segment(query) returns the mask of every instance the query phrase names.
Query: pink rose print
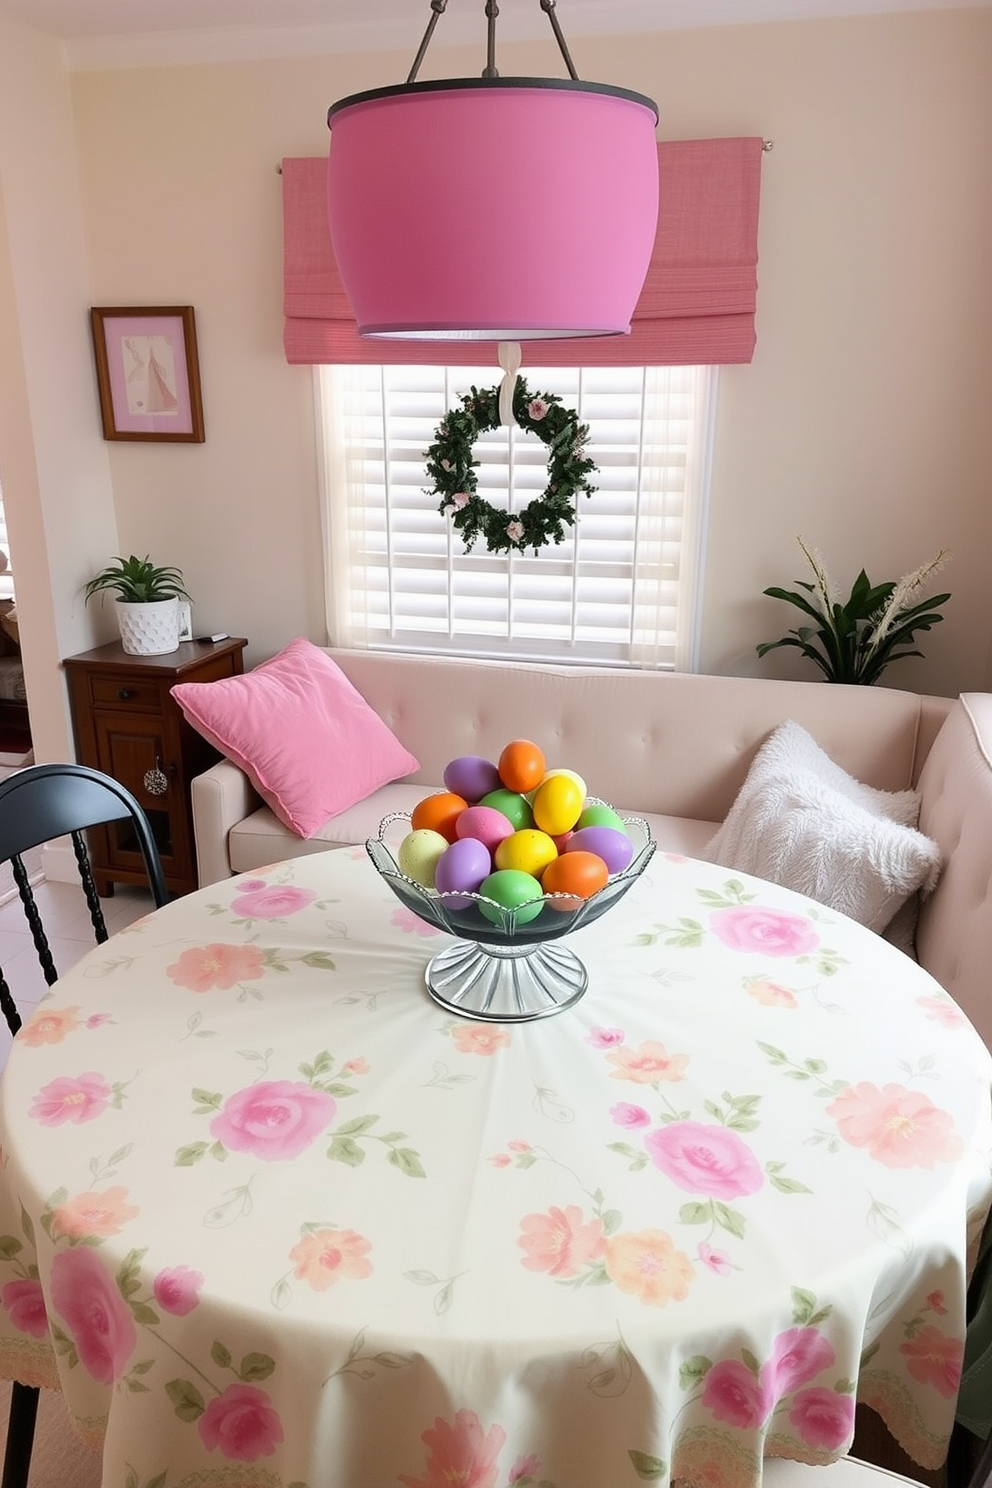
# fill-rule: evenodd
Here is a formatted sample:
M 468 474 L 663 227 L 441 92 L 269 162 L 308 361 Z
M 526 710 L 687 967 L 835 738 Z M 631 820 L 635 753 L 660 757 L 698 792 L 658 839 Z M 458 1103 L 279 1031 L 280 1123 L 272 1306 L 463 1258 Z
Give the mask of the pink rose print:
M 494 1167 L 499 1168 L 506 1168 L 511 1166 L 513 1160 L 508 1153 L 500 1153 L 491 1157 L 490 1160 Z
M 89 1374 L 102 1384 L 112 1384 L 121 1378 L 137 1344 L 137 1333 L 131 1312 L 92 1247 L 82 1245 L 56 1252 L 52 1263 L 51 1282 L 51 1302 L 73 1340 L 81 1362 Z
M 480 1419 L 474 1411 L 463 1409 L 457 1411 L 452 1424 L 437 1416 L 433 1427 L 423 1432 L 420 1439 L 429 1450 L 423 1476 L 416 1477 L 400 1474 L 398 1479 L 407 1488 L 495 1488 L 498 1468 L 498 1457 L 506 1439 L 505 1430 L 497 1424 L 484 1432 Z
M 523 1478 L 533 1478 L 539 1473 L 540 1461 L 536 1455 L 531 1454 L 517 1459 L 510 1471 L 508 1479 L 509 1484 L 513 1485 Z
M 763 1378 L 764 1370 L 757 1376 L 741 1362 L 732 1360 L 718 1362 L 706 1374 L 702 1401 L 709 1408 L 717 1419 L 743 1430 L 761 1427 L 774 1405 L 774 1398 Z
M 630 1129 L 636 1129 L 650 1124 L 650 1114 L 642 1107 L 625 1102 L 620 1102 L 610 1108 L 609 1114 L 616 1125 Z
M 495 1025 L 488 1025 L 462 1022 L 452 1030 L 452 1038 L 455 1045 L 460 1052 L 485 1056 L 492 1056 L 498 1049 L 510 1046 L 511 1041 L 507 1031 Z
M 622 1030 L 614 1028 L 593 1028 L 585 1041 L 596 1048 L 603 1049 L 622 1044 L 625 1036 Z
M 242 982 L 260 979 L 264 973 L 263 953 L 256 947 L 217 943 L 185 950 L 176 961 L 166 968 L 166 973 L 175 984 L 197 993 L 204 993 L 213 988 L 227 990 Z
M 279 919 L 307 908 L 317 897 L 314 891 L 287 885 L 268 885 L 263 879 L 252 879 L 243 882 L 231 904 L 232 911 L 239 916 L 250 919 Z
M 967 1021 L 965 1016 L 949 997 L 923 996 L 916 999 L 917 1004 L 923 1008 L 928 1019 L 936 1022 L 947 1028 L 952 1029 L 963 1026 Z
M 729 949 L 747 952 L 759 952 L 768 956 L 795 957 L 808 954 L 819 944 L 819 937 L 808 919 L 793 913 L 757 906 L 732 906 L 712 912 L 709 923 L 717 936 Z
M 57 1126 L 68 1122 L 77 1125 L 96 1119 L 106 1109 L 112 1094 L 111 1088 L 97 1072 L 86 1072 L 76 1077 L 60 1077 L 43 1087 L 32 1103 L 29 1114 L 47 1126 Z
M 946 1315 L 948 1310 L 945 1301 L 943 1292 L 937 1290 L 927 1295 L 926 1302 L 929 1308 L 938 1315 Z
M 511 1152 L 526 1153 L 532 1151 L 532 1144 L 522 1139 L 514 1139 L 507 1142 L 507 1147 Z
M 789 1412 L 789 1420 L 804 1441 L 812 1447 L 835 1451 L 849 1443 L 853 1436 L 855 1408 L 852 1397 L 822 1387 L 803 1389 L 796 1394 Z
M 333 1119 L 338 1104 L 332 1096 L 301 1082 L 270 1081 L 251 1086 L 229 1097 L 220 1112 L 210 1123 L 210 1134 L 231 1150 L 251 1153 L 263 1161 L 294 1160 L 312 1143 Z
M 716 1249 L 708 1242 L 699 1242 L 697 1253 L 700 1261 L 717 1275 L 728 1275 L 735 1267 L 725 1252 Z
M 900 1351 L 906 1358 L 907 1370 L 912 1377 L 921 1383 L 933 1386 L 941 1396 L 949 1400 L 956 1395 L 960 1386 L 963 1354 L 963 1342 L 944 1334 L 932 1324 L 922 1326 L 910 1339 L 900 1345 Z
M 771 1357 L 767 1367 L 774 1384 L 775 1393 L 779 1398 L 792 1393 L 800 1386 L 806 1384 L 823 1370 L 831 1367 L 835 1361 L 835 1353 L 831 1344 L 814 1327 L 795 1327 L 778 1335 L 773 1345 Z
M 403 906 L 399 906 L 393 910 L 390 919 L 390 923 L 402 931 L 428 937 L 440 934 L 439 930 L 422 919 L 411 910 Z
M 73 1006 L 62 1009 L 47 1009 L 43 1007 L 38 1008 L 23 1024 L 19 1034 L 20 1043 L 34 1047 L 61 1042 L 67 1034 L 79 1027 L 79 1006 Z
M 227 1387 L 222 1396 L 210 1401 L 196 1424 L 205 1448 L 210 1451 L 219 1449 L 223 1456 L 231 1460 L 253 1462 L 261 1456 L 270 1456 L 284 1439 L 283 1427 L 267 1393 L 254 1386 L 237 1383 Z
M 154 1279 L 153 1292 L 157 1302 L 164 1311 L 176 1316 L 187 1316 L 199 1303 L 199 1294 L 204 1282 L 203 1274 L 184 1265 L 160 1270 Z
M 52 1210 L 52 1236 L 66 1236 L 73 1239 L 84 1239 L 90 1237 L 106 1237 L 118 1234 L 123 1225 L 140 1214 L 139 1208 L 126 1202 L 128 1190 L 121 1186 L 115 1186 L 102 1193 L 86 1191 Z
M 369 1073 L 370 1066 L 366 1058 L 360 1056 L 356 1058 L 346 1061 L 343 1067 L 344 1071 L 356 1075 L 363 1075 Z
M 40 1281 L 33 1279 L 19 1279 L 4 1284 L 0 1291 L 0 1302 L 8 1314 L 14 1329 L 39 1339 L 48 1337 L 48 1320 Z
M 646 1136 L 645 1144 L 653 1163 L 679 1186 L 687 1191 L 722 1199 L 730 1199 L 754 1193 L 763 1186 L 764 1176 L 752 1151 L 735 1132 L 722 1126 L 687 1121 L 672 1123 Z
M 670 1055 L 664 1045 L 655 1039 L 640 1043 L 636 1050 L 625 1047 L 615 1049 L 607 1054 L 607 1061 L 615 1067 L 610 1077 L 640 1084 L 654 1084 L 660 1081 L 677 1082 L 683 1079 L 688 1057 L 682 1054 Z
M 516 1243 L 527 1254 L 522 1264 L 526 1269 L 561 1278 L 573 1277 L 585 1263 L 599 1259 L 605 1253 L 606 1239 L 603 1223 L 597 1218 L 584 1223 L 582 1211 L 578 1206 L 570 1205 L 563 1209 L 554 1205 L 547 1213 L 526 1215 L 521 1222 L 521 1234 Z
M 744 978 L 744 987 L 748 994 L 762 1005 L 785 1008 L 792 1010 L 798 1007 L 798 1000 L 791 990 L 770 980 L 766 977 L 758 975 Z
M 928 1097 L 896 1084 L 887 1084 L 880 1088 L 869 1082 L 862 1082 L 848 1088 L 826 1107 L 827 1114 L 835 1118 L 840 1136 L 853 1146 L 867 1149 L 870 1157 L 891 1168 L 933 1168 L 937 1162 L 957 1161 L 964 1149 L 962 1141 L 954 1132 L 952 1119 L 948 1113 L 934 1106 Z
M 326 1228 L 305 1235 L 290 1252 L 290 1258 L 295 1264 L 295 1277 L 307 1282 L 313 1290 L 323 1292 L 343 1278 L 364 1279 L 371 1275 L 373 1268 L 367 1257 L 372 1244 L 353 1230 L 337 1230 Z

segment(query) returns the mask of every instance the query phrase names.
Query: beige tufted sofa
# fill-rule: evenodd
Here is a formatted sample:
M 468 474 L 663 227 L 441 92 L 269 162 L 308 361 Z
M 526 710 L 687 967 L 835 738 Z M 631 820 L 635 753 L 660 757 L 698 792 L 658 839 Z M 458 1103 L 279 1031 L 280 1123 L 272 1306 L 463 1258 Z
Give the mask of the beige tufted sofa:
M 727 814 L 761 743 L 786 718 L 801 724 L 839 765 L 864 783 L 888 791 L 916 788 L 923 795 L 919 829 L 939 843 L 945 862 L 937 888 L 922 906 L 917 931 L 917 957 L 958 1001 L 992 1047 L 992 694 L 967 694 L 955 700 L 891 689 L 681 674 L 477 662 L 328 649 L 362 695 L 422 764 L 419 771 L 331 819 L 317 837 L 303 841 L 278 822 L 237 767 L 225 760 L 192 781 L 192 801 L 200 883 L 204 885 L 294 855 L 365 841 L 388 813 L 409 811 L 428 790 L 440 788 L 445 763 L 461 754 L 478 754 L 495 760 L 506 741 L 523 736 L 538 741 L 550 762 L 579 771 L 593 793 L 625 812 L 644 815 L 662 849 L 698 856 Z

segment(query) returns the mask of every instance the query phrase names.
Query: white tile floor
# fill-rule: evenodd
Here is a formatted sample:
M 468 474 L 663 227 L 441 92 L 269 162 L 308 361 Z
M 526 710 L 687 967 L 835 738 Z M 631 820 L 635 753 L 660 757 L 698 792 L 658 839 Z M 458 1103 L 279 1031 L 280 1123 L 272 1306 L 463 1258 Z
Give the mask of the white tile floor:
M 96 943 L 82 889 L 72 884 L 43 881 L 35 887 L 35 897 L 57 969 L 63 974 Z M 15 890 L 13 897 L 0 907 L 0 964 L 23 1019 L 47 991 L 20 900 Z M 113 896 L 100 900 L 109 935 L 124 928 L 153 907 L 150 892 L 117 884 Z M 0 1014 L 0 1068 L 5 1061 L 11 1038 L 5 1022 Z

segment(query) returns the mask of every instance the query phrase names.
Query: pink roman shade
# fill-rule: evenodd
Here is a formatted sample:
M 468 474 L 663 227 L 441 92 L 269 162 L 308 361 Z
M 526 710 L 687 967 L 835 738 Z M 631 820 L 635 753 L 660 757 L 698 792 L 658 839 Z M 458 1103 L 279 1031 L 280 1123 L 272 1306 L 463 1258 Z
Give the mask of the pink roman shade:
M 653 255 L 628 336 L 529 343 L 528 359 L 547 365 L 690 365 L 748 363 L 754 354 L 757 277 L 757 232 L 762 139 L 749 137 L 659 143 L 660 220 Z M 327 221 L 326 158 L 287 158 L 282 161 L 284 236 L 284 346 L 288 363 L 368 363 L 474 365 L 485 359 L 485 343 L 458 341 L 402 341 L 364 340 L 358 335 L 351 309 L 334 260 Z

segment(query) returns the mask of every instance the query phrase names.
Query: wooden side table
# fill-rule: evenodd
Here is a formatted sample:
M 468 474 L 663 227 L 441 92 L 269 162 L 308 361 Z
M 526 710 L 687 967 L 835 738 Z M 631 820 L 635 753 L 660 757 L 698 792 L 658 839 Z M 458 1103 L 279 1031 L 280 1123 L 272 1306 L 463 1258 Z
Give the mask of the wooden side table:
M 168 890 L 180 895 L 198 888 L 190 791 L 190 780 L 217 761 L 219 753 L 188 724 L 169 691 L 178 682 L 207 682 L 243 673 L 246 638 L 229 638 L 220 642 L 185 641 L 172 653 L 156 656 L 131 656 L 116 642 L 64 659 L 78 760 L 110 775 L 132 792 L 148 815 L 159 850 Z M 90 831 L 91 860 L 99 894 L 112 895 L 114 882 L 143 884 L 146 880 L 140 855 L 124 824 L 113 824 Z

